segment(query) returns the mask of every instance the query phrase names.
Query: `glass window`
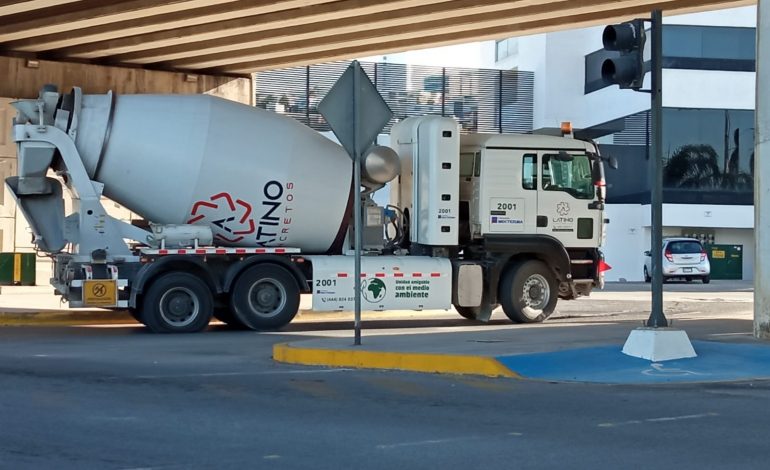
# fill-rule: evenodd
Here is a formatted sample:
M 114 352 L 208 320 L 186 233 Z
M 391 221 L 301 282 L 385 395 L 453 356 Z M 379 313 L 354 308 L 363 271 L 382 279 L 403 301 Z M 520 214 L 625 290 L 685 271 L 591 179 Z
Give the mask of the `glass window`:
M 474 157 L 474 153 L 460 153 L 460 177 L 465 178 L 473 176 Z
M 481 171 L 481 156 L 480 152 L 476 152 L 474 156 L 474 161 L 473 165 L 474 169 L 474 177 L 480 177 Z
M 686 191 L 752 192 L 753 188 L 754 132 L 754 112 L 749 110 L 697 109 L 663 108 L 663 141 L 664 155 L 663 184 L 665 188 Z
M 669 251 L 673 254 L 686 254 L 701 253 L 703 249 L 700 243 L 696 241 L 673 241 L 668 244 L 667 249 Z
M 586 155 L 573 155 L 545 154 L 542 159 L 542 186 L 545 191 L 564 191 L 579 199 L 593 199 L 595 193 L 593 184 L 590 158 Z
M 522 185 L 523 189 L 533 190 L 537 190 L 537 156 L 534 154 L 527 154 L 523 156 L 522 177 Z

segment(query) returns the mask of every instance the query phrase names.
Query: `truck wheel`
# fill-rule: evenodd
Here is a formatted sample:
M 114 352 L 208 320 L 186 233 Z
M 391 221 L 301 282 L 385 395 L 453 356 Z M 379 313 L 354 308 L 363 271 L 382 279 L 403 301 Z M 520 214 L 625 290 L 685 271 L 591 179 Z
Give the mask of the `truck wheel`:
M 455 310 L 463 317 L 469 320 L 477 321 L 480 312 L 480 307 L 467 307 L 454 305 Z M 500 306 L 496 304 L 492 308 L 493 310 Z
M 300 301 L 300 292 L 296 280 L 285 268 L 271 264 L 261 264 L 250 268 L 241 274 L 233 287 L 231 295 L 231 308 L 237 318 L 247 327 L 254 330 L 279 328 L 289 324 L 298 312 Z
M 549 268 L 542 261 L 528 260 L 510 267 L 503 276 L 499 286 L 499 298 L 506 315 L 515 323 L 528 323 L 541 322 L 548 318 L 554 311 L 558 299 L 557 290 L 557 283 Z
M 153 281 L 143 298 L 141 314 L 141 321 L 152 331 L 158 333 L 184 333 L 199 332 L 207 326 L 211 318 L 213 309 L 213 297 L 211 291 L 204 281 L 192 274 L 180 272 L 171 272 L 162 275 Z

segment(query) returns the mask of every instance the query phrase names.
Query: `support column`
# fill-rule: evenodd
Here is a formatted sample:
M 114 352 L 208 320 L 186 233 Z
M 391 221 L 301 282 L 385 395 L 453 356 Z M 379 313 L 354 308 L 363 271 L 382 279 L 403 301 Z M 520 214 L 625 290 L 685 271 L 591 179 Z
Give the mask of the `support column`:
M 755 246 L 754 305 L 754 334 L 757 338 L 770 339 L 770 0 L 759 0 L 757 16 L 756 97 L 755 114 L 754 194 L 755 219 L 754 224 Z

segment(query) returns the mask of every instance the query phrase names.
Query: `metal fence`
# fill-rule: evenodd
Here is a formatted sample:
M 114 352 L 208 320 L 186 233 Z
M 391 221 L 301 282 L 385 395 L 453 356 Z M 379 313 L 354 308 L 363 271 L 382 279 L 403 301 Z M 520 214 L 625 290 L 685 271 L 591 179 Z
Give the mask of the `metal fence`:
M 465 132 L 506 133 L 531 133 L 533 125 L 533 99 L 534 73 L 530 72 L 484 69 L 452 68 L 364 62 L 360 64 L 394 113 L 394 117 L 383 131 L 388 132 L 393 124 L 408 117 L 429 114 L 455 117 Z M 350 62 L 335 62 L 324 64 L 260 72 L 255 74 L 256 106 L 290 116 L 319 131 L 328 131 L 329 127 L 317 110 L 318 104 L 348 66 Z

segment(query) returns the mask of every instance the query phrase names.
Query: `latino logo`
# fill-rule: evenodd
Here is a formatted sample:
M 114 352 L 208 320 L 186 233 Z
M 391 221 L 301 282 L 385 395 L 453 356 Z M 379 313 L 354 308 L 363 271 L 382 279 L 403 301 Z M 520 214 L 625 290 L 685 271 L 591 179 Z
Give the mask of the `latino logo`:
M 557 213 L 561 216 L 566 216 L 569 214 L 570 210 L 569 204 L 565 202 L 560 202 L 559 204 L 558 202 L 556 209 Z
M 381 301 L 385 297 L 386 291 L 386 285 L 381 279 L 375 278 L 371 278 L 364 281 L 361 286 L 363 298 L 371 303 L 376 303 Z

